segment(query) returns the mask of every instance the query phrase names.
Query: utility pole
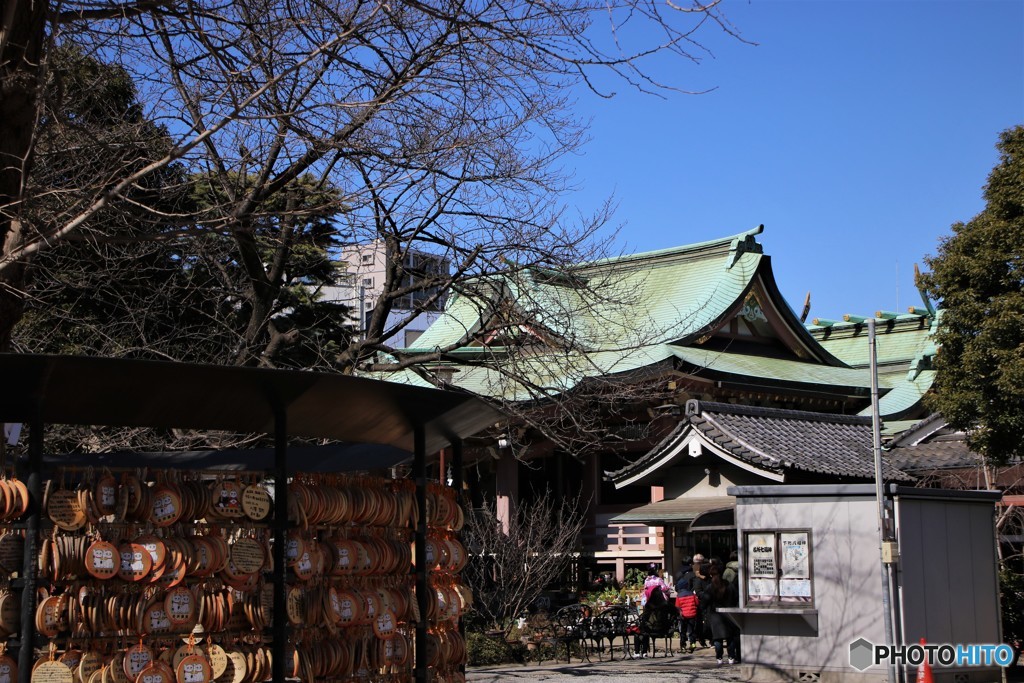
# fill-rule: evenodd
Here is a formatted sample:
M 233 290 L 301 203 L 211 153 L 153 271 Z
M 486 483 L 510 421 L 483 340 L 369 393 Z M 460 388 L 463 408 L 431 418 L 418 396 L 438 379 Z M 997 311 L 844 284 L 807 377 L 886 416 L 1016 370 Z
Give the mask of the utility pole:
M 872 428 L 875 482 L 878 511 L 878 525 L 884 625 L 885 637 L 885 645 L 890 646 L 894 644 L 894 632 L 892 619 L 891 586 L 888 563 L 892 558 L 886 555 L 887 548 L 891 551 L 892 545 L 887 546 L 886 529 L 886 518 L 881 446 L 881 425 L 879 403 L 878 371 L 875 326 L 875 318 L 867 319 L 868 331 L 871 384 Z M 889 683 L 895 683 L 895 663 L 890 663 L 887 667 L 887 678 Z

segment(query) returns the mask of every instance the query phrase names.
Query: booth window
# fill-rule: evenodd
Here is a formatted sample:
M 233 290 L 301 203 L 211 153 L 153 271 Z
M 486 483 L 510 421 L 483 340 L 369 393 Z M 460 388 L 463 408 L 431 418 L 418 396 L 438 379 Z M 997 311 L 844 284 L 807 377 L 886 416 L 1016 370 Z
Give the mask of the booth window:
M 744 533 L 746 606 L 783 606 L 804 607 L 813 605 L 811 549 L 811 530 L 758 530 Z

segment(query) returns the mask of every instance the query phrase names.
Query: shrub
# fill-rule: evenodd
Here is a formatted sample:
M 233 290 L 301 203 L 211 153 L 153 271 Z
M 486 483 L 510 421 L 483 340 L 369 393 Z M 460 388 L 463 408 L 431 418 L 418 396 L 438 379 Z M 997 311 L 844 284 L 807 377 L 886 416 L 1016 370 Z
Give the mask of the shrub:
M 623 586 L 627 588 L 643 587 L 647 574 L 645 570 L 633 567 L 627 570 L 623 583 Z
M 482 666 L 500 664 L 515 661 L 515 657 L 512 646 L 499 636 L 494 636 L 479 632 L 469 631 L 466 635 L 466 641 L 468 661 L 468 666 Z

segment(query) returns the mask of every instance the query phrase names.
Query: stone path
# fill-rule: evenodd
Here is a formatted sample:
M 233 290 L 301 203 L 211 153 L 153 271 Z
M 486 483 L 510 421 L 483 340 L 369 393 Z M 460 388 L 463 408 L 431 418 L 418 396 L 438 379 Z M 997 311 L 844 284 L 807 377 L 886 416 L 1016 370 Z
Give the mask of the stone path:
M 546 662 L 540 665 L 507 665 L 491 667 L 475 667 L 467 670 L 467 680 L 476 683 L 499 683 L 503 681 L 564 683 L 585 679 L 587 683 L 614 683 L 618 681 L 627 681 L 655 683 L 679 683 L 703 681 L 740 681 L 740 668 L 736 666 L 718 666 L 710 648 L 692 654 L 677 654 L 667 657 L 660 656 L 633 660 L 598 661 L 595 655 L 592 662 Z

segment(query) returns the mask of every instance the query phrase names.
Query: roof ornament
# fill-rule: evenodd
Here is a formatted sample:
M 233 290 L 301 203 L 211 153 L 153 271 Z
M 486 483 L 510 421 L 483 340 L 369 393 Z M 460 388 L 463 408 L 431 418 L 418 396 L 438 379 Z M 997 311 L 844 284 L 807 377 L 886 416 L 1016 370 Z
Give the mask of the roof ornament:
M 914 265 L 914 281 L 926 309 L 931 317 L 935 317 L 935 309 L 932 303 L 929 299 L 925 291 L 920 284 L 921 280 L 921 275 L 917 262 Z
M 809 314 L 811 307 L 811 293 L 812 292 L 808 291 L 806 296 L 800 318 L 800 323 L 803 324 L 805 323 Z
M 930 353 L 926 351 L 919 354 L 912 360 L 907 376 L 907 380 L 914 381 L 923 371 L 930 370 L 934 370 L 934 353 Z
M 757 227 L 739 235 L 733 240 L 730 246 L 730 256 L 726 268 L 731 268 L 744 253 L 763 253 L 763 248 L 756 240 L 756 235 L 760 234 L 764 228 L 764 224 L 759 224 Z

